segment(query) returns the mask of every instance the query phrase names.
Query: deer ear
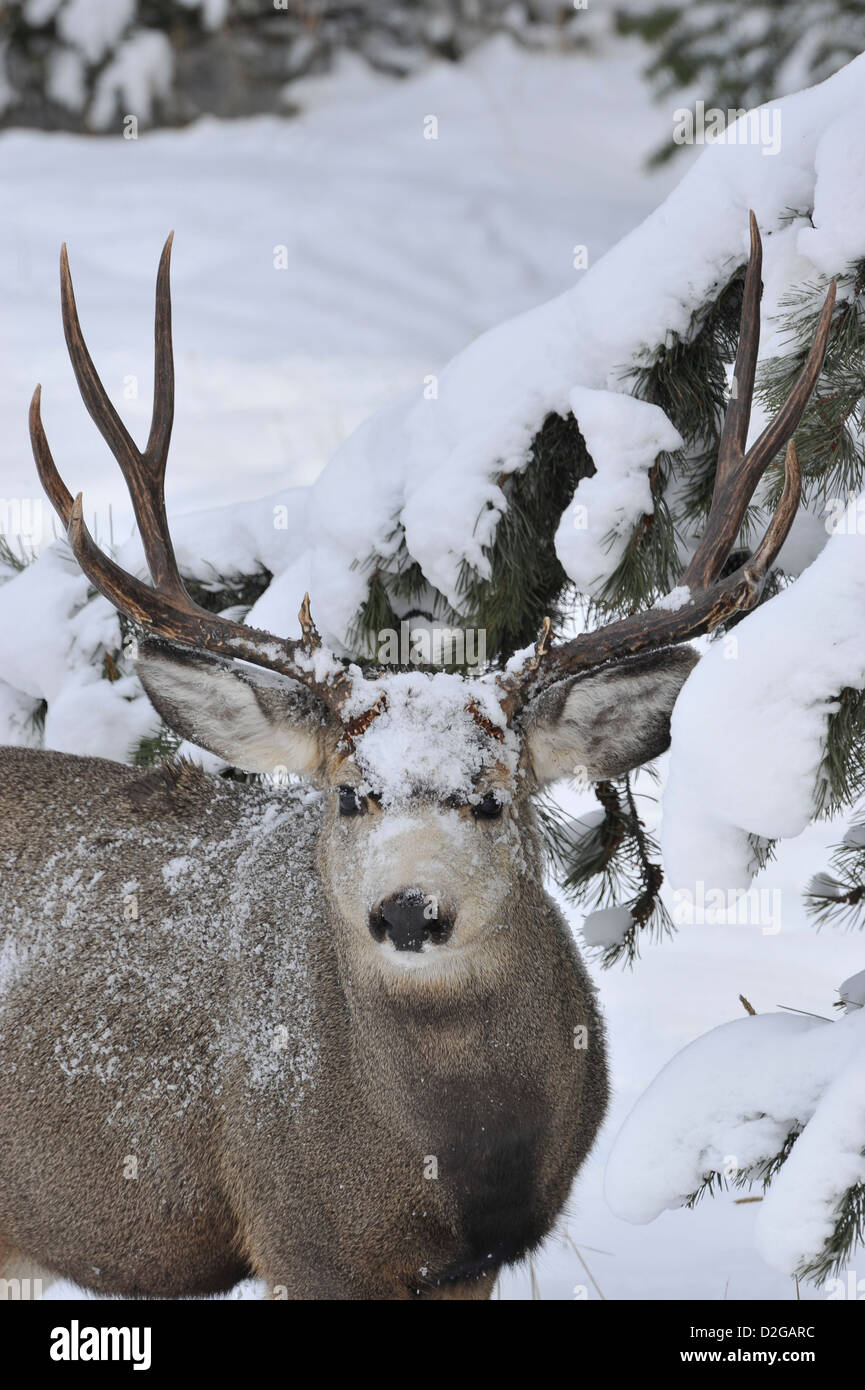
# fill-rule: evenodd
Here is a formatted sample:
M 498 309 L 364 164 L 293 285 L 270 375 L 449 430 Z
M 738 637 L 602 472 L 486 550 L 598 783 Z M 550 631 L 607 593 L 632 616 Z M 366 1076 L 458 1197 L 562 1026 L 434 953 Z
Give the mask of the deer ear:
M 565 776 L 579 776 L 591 782 L 616 777 L 658 756 L 670 746 L 670 715 L 682 685 L 699 658 L 690 647 L 678 647 L 623 660 L 593 673 L 561 681 L 539 697 L 527 710 L 525 741 L 531 770 L 538 787 Z
M 159 715 L 175 733 L 247 772 L 272 773 L 278 768 L 306 776 L 319 775 L 325 767 L 328 723 L 327 715 L 304 688 L 281 676 L 150 638 L 140 643 L 136 667 L 144 689 Z

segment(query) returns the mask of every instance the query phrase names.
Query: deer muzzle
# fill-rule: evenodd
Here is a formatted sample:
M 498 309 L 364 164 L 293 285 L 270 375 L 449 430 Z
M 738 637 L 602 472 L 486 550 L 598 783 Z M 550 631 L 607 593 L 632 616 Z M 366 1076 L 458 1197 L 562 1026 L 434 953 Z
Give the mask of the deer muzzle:
M 427 945 L 442 945 L 451 934 L 453 922 L 440 914 L 438 901 L 434 896 L 412 887 L 384 899 L 370 915 L 369 926 L 374 939 L 380 943 L 390 942 L 396 950 L 420 952 Z

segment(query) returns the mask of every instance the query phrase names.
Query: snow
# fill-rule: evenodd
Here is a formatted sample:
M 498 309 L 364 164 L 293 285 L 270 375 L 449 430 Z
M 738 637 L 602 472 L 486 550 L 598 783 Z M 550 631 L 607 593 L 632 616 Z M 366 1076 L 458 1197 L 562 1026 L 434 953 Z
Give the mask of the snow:
M 802 1128 L 786 1161 L 764 1197 L 756 1225 L 757 1247 L 769 1263 L 790 1274 L 820 1254 L 834 1227 L 833 1215 L 846 1189 L 865 1177 L 862 1137 L 865 1120 L 865 1015 L 859 1013 L 831 1022 L 789 1014 L 759 1014 L 717 1027 L 676 1055 L 639 1100 L 617 1135 L 606 1169 L 606 1193 L 614 1213 L 636 1223 L 650 1221 L 664 1209 L 683 1204 L 712 1172 L 728 1179 L 759 1174 L 760 1166 L 776 1156 L 791 1133 Z
M 618 566 L 636 525 L 644 515 L 653 515 L 654 507 L 648 475 L 660 451 L 672 452 L 682 447 L 682 438 L 659 407 L 627 395 L 578 387 L 569 392 L 569 403 L 597 470 L 595 476 L 579 481 L 572 500 L 563 513 L 555 539 L 556 551 L 568 575 L 584 595 L 599 596 L 610 573 Z
M 865 1006 L 865 969 L 843 982 L 839 987 L 839 996 L 844 1002 L 848 1013 Z
M 356 759 L 363 775 L 363 785 L 381 797 L 383 807 L 391 807 L 419 793 L 445 800 L 452 797 L 467 803 L 479 800 L 475 782 L 501 762 L 513 774 L 517 768 L 518 744 L 514 732 L 503 728 L 503 715 L 490 686 L 480 681 L 467 682 L 457 674 L 394 673 L 372 687 L 386 702 L 383 710 L 356 740 Z M 484 731 L 466 708 L 472 700 L 482 716 L 501 728 L 501 740 Z
M 89 678 L 82 678 L 79 684 L 67 684 L 55 700 L 50 703 L 45 716 L 44 740 L 46 746 L 60 752 L 104 757 L 127 763 L 143 738 L 155 736 L 160 727 L 159 718 L 142 692 L 137 677 L 127 677 L 111 682 L 101 679 L 98 672 L 92 670 Z
M 84 107 L 87 97 L 85 66 L 81 56 L 75 49 L 59 47 L 51 50 L 47 56 L 46 96 L 73 111 L 79 111 Z
M 720 1026 L 689 1045 L 664 1068 L 630 1113 L 616 1139 L 606 1170 L 606 1191 L 612 1210 L 631 1222 L 648 1222 L 666 1208 L 677 1206 L 698 1190 L 710 1171 L 729 1177 L 753 1168 L 780 1150 L 795 1121 L 810 1118 L 827 1075 L 834 1039 L 821 1049 L 820 1022 L 794 1015 L 756 1015 Z M 797 1073 L 791 1090 L 788 1071 Z
M 592 911 L 585 919 L 582 928 L 582 936 L 587 946 L 606 948 L 621 943 L 634 926 L 634 921 L 629 909 L 622 907 L 609 907 Z
M 155 30 L 139 30 L 119 45 L 111 60 L 99 73 L 94 85 L 93 98 L 88 114 L 88 124 L 96 130 L 107 130 L 117 114 L 126 121 L 131 114 L 135 121 L 135 139 L 138 135 L 137 121 L 150 122 L 154 101 L 168 96 L 171 90 L 173 63 L 173 51 L 168 36 Z
M 843 687 L 865 687 L 865 535 L 839 530 L 796 582 L 740 622 L 729 638 L 711 646 L 687 680 L 673 712 L 670 775 L 665 792 L 662 843 L 665 863 L 675 886 L 691 889 L 699 881 L 724 889 L 748 887 L 754 869 L 751 834 L 770 839 L 796 836 L 805 828 L 817 808 L 827 722 Z
M 178 886 L 185 876 L 194 871 L 194 861 L 187 855 L 180 855 L 175 857 L 163 864 L 161 870 L 162 876 L 169 888 Z
M 772 1265 L 790 1272 L 800 1267 L 807 1256 L 818 1257 L 832 1237 L 840 1203 L 849 1188 L 865 1183 L 865 1156 L 862 1145 L 865 1123 L 865 1016 L 860 1012 L 833 1025 L 834 1030 L 848 1029 L 856 1039 L 844 1065 L 840 1065 L 823 1093 L 818 1106 L 765 1197 L 757 1224 L 757 1249 Z M 843 1051 L 845 1040 L 836 1038 L 836 1046 Z
M 865 128 L 860 115 L 854 111 L 845 113 L 829 123 L 818 142 L 815 153 L 816 182 L 814 196 L 813 226 L 802 227 L 797 236 L 797 251 L 828 277 L 836 273 L 838 268 L 860 259 L 863 253 L 863 228 L 865 224 L 865 187 L 861 178 L 850 175 L 865 167 Z
M 667 594 L 658 599 L 653 606 L 655 610 L 677 611 L 690 602 L 691 592 L 688 586 L 676 586 Z
M 36 565 L 27 566 L 15 579 L 0 586 L 0 631 L 3 635 L 0 668 L 6 683 L 36 700 L 56 697 L 72 674 L 89 660 L 93 651 L 77 656 L 69 631 L 69 621 L 85 608 L 88 587 L 87 581 L 68 551 L 52 547 Z
M 67 0 L 60 8 L 54 7 L 57 12 L 56 25 L 58 34 L 64 41 L 77 48 L 92 65 L 100 62 L 113 48 L 136 14 L 136 0 L 113 0 L 109 6 L 102 0 Z

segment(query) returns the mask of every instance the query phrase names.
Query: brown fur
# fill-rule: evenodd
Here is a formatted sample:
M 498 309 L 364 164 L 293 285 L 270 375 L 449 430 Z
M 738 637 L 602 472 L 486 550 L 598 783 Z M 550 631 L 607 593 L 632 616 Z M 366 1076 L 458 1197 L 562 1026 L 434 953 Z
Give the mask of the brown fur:
M 277 1298 L 473 1298 L 489 1296 L 498 1268 L 534 1247 L 554 1224 L 607 1103 L 603 1033 L 590 984 L 559 913 L 540 887 L 542 868 L 529 801 L 512 808 L 524 866 L 507 887 L 493 934 L 468 953 L 458 974 L 381 974 L 369 968 L 324 888 L 319 837 L 328 802 L 321 793 L 226 782 L 188 768 L 154 773 L 53 753 L 8 749 L 0 754 L 0 1048 L 0 1244 L 94 1290 L 137 1296 L 176 1296 L 223 1291 L 247 1273 L 259 1276 Z M 574 1047 L 574 1029 L 588 1026 L 589 1049 Z

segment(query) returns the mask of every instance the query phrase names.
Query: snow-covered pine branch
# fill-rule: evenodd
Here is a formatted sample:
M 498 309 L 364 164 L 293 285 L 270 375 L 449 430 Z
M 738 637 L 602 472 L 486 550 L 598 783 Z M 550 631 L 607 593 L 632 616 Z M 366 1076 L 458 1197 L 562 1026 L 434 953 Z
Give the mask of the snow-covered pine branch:
M 606 1169 L 606 1194 L 615 1213 L 637 1224 L 652 1220 L 666 1209 L 693 1203 L 701 1193 L 727 1185 L 762 1184 L 764 1193 L 755 1228 L 758 1247 L 766 1260 L 783 1271 L 823 1282 L 841 1269 L 865 1234 L 865 1014 L 861 1001 L 865 972 L 840 988 L 847 1010 L 836 1022 L 790 1013 L 759 1014 L 717 1027 L 675 1056 L 644 1093 L 620 1130 Z

